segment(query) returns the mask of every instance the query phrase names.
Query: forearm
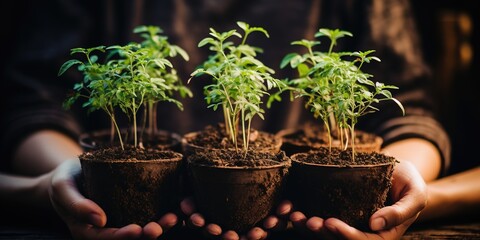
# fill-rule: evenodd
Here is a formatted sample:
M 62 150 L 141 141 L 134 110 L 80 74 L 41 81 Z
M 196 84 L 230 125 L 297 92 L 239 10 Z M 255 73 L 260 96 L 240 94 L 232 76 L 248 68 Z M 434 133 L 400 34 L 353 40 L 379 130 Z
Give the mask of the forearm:
M 12 166 L 16 173 L 24 175 L 35 176 L 44 174 L 53 170 L 65 160 L 75 158 L 82 153 L 82 149 L 77 142 L 62 133 L 52 130 L 43 130 L 35 133 L 25 139 L 19 146 L 15 152 L 13 159 Z
M 10 210 L 15 209 L 41 209 L 49 211 L 53 210 L 51 206 L 48 194 L 48 184 L 51 179 L 51 172 L 37 177 L 27 177 L 4 174 L 0 174 L 0 202 L 2 202 L 1 208 Z
M 426 208 L 421 213 L 418 220 L 420 222 L 424 222 L 434 220 L 451 219 L 457 217 L 466 217 L 477 216 L 480 212 L 480 168 L 477 168 L 450 176 L 431 182 L 427 185 L 428 193 L 428 203 Z
M 25 139 L 18 147 L 12 160 L 12 165 L 16 174 L 0 174 L 0 196 L 4 209 L 13 208 L 21 208 L 23 207 L 50 210 L 51 206 L 48 194 L 48 188 L 51 184 L 51 178 L 56 167 L 66 160 L 76 158 L 82 151 L 78 144 L 70 138 L 63 134 L 52 130 L 44 130 L 35 133 Z
M 395 142 L 385 147 L 382 152 L 386 154 L 394 157 L 401 162 L 404 161 L 408 161 L 412 163 L 420 173 L 424 180 L 427 182 L 431 181 L 435 179 L 439 176 L 441 167 L 441 158 L 440 154 L 438 150 L 433 144 L 426 140 L 418 138 L 411 138 Z

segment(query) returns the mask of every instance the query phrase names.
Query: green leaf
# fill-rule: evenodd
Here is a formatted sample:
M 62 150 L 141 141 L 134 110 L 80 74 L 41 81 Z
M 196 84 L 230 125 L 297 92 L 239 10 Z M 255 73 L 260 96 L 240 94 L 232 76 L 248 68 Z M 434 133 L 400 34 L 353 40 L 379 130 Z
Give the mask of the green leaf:
M 80 61 L 75 59 L 73 59 L 66 61 L 61 67 L 57 75 L 58 76 L 59 76 L 63 74 L 71 67 L 77 64 L 83 65 L 81 64 L 84 64 Z
M 213 38 L 208 37 L 206 38 L 205 38 L 199 42 L 198 47 L 202 47 L 206 45 L 207 44 L 209 44 L 214 45 L 215 41 Z
M 282 60 L 280 65 L 280 69 L 281 67 L 282 69 L 289 64 L 292 58 L 295 58 L 293 57 L 300 55 L 296 53 L 290 53 L 286 55 Z

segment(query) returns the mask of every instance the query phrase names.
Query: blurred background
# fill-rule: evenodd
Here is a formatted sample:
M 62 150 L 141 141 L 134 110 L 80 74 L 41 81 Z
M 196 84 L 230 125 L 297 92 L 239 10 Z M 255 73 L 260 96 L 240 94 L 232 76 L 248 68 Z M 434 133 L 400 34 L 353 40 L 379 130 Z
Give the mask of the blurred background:
M 480 87 L 480 1 L 474 0 L 449 0 L 427 1 L 412 1 L 411 2 L 417 21 L 417 26 L 421 35 L 425 59 L 431 67 L 435 83 L 434 90 L 438 108 L 437 112 L 441 121 L 450 135 L 452 146 L 452 172 L 457 172 L 471 167 L 480 165 L 480 155 L 478 154 L 480 141 Z

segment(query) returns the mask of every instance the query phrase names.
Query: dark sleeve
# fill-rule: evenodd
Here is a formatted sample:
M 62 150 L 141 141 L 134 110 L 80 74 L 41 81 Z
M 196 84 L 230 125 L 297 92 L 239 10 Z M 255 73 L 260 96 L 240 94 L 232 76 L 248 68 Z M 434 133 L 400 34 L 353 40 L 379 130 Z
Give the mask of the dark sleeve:
M 405 116 L 402 116 L 400 109 L 393 102 L 385 103 L 379 106 L 380 111 L 366 116 L 362 125 L 368 130 L 375 132 L 384 138 L 384 146 L 388 145 L 396 141 L 408 138 L 420 138 L 428 140 L 436 146 L 441 154 L 442 160 L 442 173 L 445 174 L 450 164 L 450 155 L 451 149 L 449 137 L 443 127 L 437 120 L 435 113 L 435 102 L 431 100 L 433 95 L 430 91 L 434 87 L 429 69 L 423 60 L 419 39 L 408 0 L 394 0 L 390 1 L 372 0 L 366 14 L 369 18 L 364 31 L 365 35 L 362 44 L 362 50 L 375 49 L 377 56 L 381 58 L 382 63 L 372 63 L 363 70 L 374 75 L 374 80 L 398 86 L 400 90 L 392 90 L 393 95 L 405 106 Z
M 1 94 L 1 108 L 2 114 L 1 123 L 3 128 L 0 145 L 0 170 L 9 170 L 12 155 L 20 142 L 26 137 L 34 132 L 44 129 L 52 129 L 60 131 L 75 139 L 80 131 L 78 126 L 71 114 L 62 108 L 62 102 L 66 98 L 67 90 L 73 86 L 73 79 L 69 80 L 57 77 L 57 73 L 60 66 L 69 56 L 69 51 L 80 37 L 79 33 L 81 14 L 72 1 L 51 1 L 47 2 L 27 1 L 20 1 L 24 6 L 17 4 L 11 19 L 14 24 L 9 30 L 8 39 L 6 43 L 10 48 L 7 62 L 2 65 L 1 77 L 4 88 L 4 94 Z

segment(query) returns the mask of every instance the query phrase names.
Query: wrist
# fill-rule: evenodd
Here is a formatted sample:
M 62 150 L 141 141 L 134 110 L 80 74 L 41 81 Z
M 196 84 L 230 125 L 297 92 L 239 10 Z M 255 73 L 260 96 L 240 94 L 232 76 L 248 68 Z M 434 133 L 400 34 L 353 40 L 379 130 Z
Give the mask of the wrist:
M 51 202 L 49 193 L 49 189 L 51 185 L 53 173 L 55 171 L 51 171 L 51 172 L 38 176 L 33 187 L 32 194 L 35 200 L 35 207 L 39 209 L 53 210 L 53 207 Z

